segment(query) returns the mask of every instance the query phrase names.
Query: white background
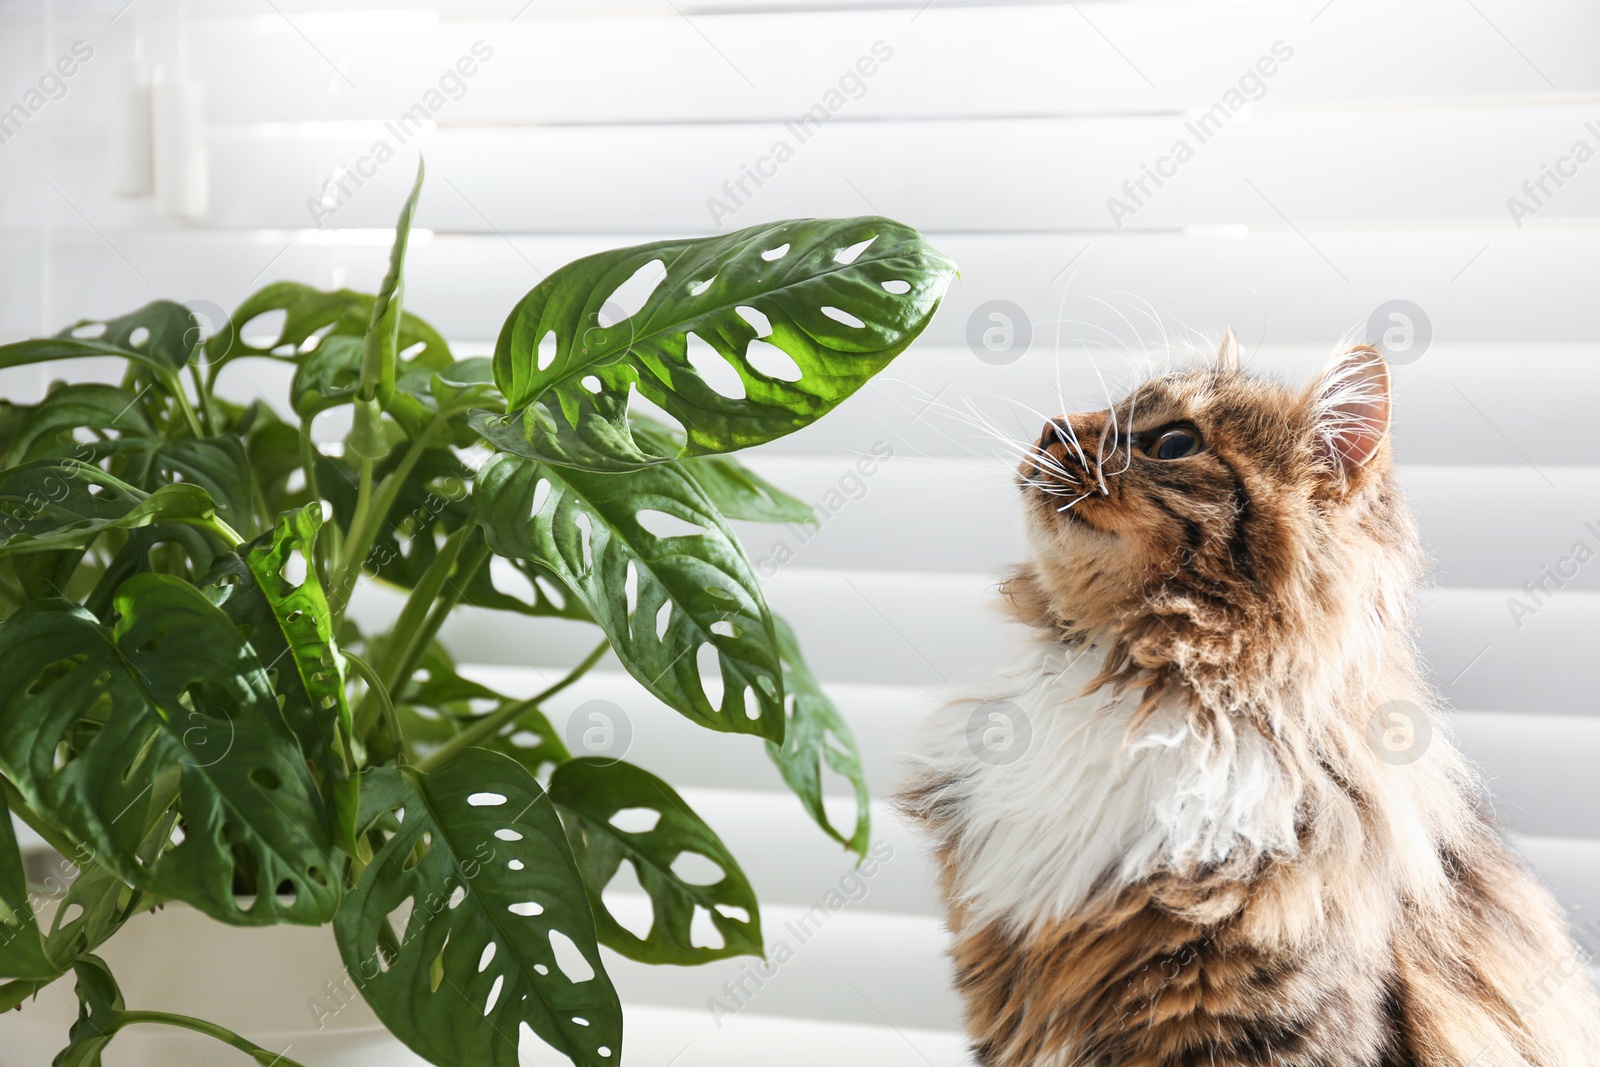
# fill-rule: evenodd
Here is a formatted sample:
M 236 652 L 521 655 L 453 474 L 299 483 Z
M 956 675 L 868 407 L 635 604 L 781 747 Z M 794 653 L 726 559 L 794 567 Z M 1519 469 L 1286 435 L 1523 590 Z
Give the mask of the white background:
M 419 147 L 430 169 L 409 264 L 408 303 L 468 354 L 485 352 L 514 301 L 551 269 L 582 253 L 658 236 L 708 233 L 788 216 L 886 214 L 920 228 L 963 269 L 926 338 L 827 422 L 763 449 L 750 463 L 807 500 L 820 501 L 878 441 L 895 453 L 804 546 L 793 531 L 746 529 L 752 557 L 798 545 L 768 588 L 857 729 L 878 796 L 896 779 L 895 750 L 942 687 L 992 670 L 1016 641 L 991 611 L 995 575 L 1022 552 L 1006 465 L 963 411 L 1029 438 L 1042 412 L 1093 407 L 1169 344 L 1235 327 L 1252 368 L 1298 380 L 1387 300 L 1408 299 L 1424 311 L 1433 340 L 1397 368 L 1396 436 L 1405 479 L 1438 566 L 1422 638 L 1465 748 L 1486 768 L 1503 822 L 1579 921 L 1600 911 L 1600 806 L 1592 769 L 1600 751 L 1600 562 L 1582 568 L 1519 626 L 1507 602 L 1581 543 L 1600 553 L 1600 483 L 1593 408 L 1600 399 L 1600 161 L 1532 198 L 1524 189 L 1583 143 L 1600 151 L 1600 7 L 1578 0 L 985 3 L 780 0 L 505 0 L 426 10 L 339 0 L 241 0 L 189 5 L 186 65 L 207 91 L 210 205 L 203 221 L 177 221 L 106 190 L 113 71 L 142 37 L 145 57 L 178 68 L 176 8 L 169 1 L 0 2 L 0 110 L 20 101 L 53 61 L 81 39 L 94 55 L 0 150 L 0 338 L 15 339 L 167 297 L 228 307 L 271 279 L 374 289 Z M 903 829 L 882 809 L 876 825 L 896 856 L 754 999 L 739 1026 L 713 1027 L 705 1004 L 742 963 L 685 972 L 615 963 L 614 976 L 632 1006 L 630 1063 L 719 1062 L 794 1054 L 884 1064 L 959 1063 L 958 1006 L 949 989 L 927 870 Z M 755 742 L 700 733 L 645 700 L 623 674 L 599 674 L 558 711 L 606 696 L 633 715 L 634 760 L 679 784 L 744 861 L 765 903 L 769 943 L 849 868 L 787 797 Z M 448 635 L 456 651 L 510 688 L 531 692 L 582 654 L 591 636 L 548 623 L 472 612 Z M 975 308 L 997 298 L 1021 307 L 1032 341 L 1003 367 L 980 360 L 966 339 Z M 1185 125 L 1218 103 L 1273 49 L 1289 52 L 1202 145 Z M 1129 214 L 1107 206 L 1182 138 L 1195 152 Z M 226 387 L 243 398 L 284 388 L 282 378 L 236 363 Z M 794 155 L 734 199 L 726 189 L 782 140 Z M 8 399 L 35 400 L 52 372 L 32 368 L 0 375 Z M 422 102 L 432 117 L 403 145 L 387 123 Z M 458 84 L 439 81 L 478 42 L 493 54 Z M 820 103 L 830 117 L 804 144 L 785 125 Z M 858 82 L 846 76 L 875 47 L 889 56 Z M 395 601 L 369 588 L 362 611 L 379 619 Z M 396 154 L 375 169 L 362 162 L 382 139 Z M 1508 198 L 1537 209 L 1517 225 Z

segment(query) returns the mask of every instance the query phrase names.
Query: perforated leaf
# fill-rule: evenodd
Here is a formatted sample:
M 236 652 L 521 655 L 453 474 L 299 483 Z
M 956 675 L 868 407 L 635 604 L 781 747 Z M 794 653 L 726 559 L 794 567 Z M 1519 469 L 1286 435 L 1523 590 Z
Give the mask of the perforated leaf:
M 116 469 L 123 481 L 150 492 L 170 483 L 183 482 L 202 487 L 214 502 L 218 516 L 238 532 L 251 532 L 254 522 L 255 482 L 243 442 L 234 434 L 204 438 L 180 438 L 173 440 L 135 436 L 85 447 L 76 457 L 94 463 L 107 456 L 115 456 L 120 465 Z
M 403 807 L 399 825 L 364 872 L 335 919 L 335 932 L 345 965 L 373 1010 L 390 1030 L 418 1054 L 443 1067 L 517 1067 L 523 1027 L 582 1067 L 605 1067 L 621 1061 L 621 1005 L 601 962 L 588 902 L 555 810 L 533 777 L 509 757 L 471 748 L 437 770 L 372 776 L 379 803 L 364 808 L 364 822 L 374 807 Z
M 92 955 L 85 955 L 75 962 L 73 969 L 76 977 L 75 989 L 79 1002 L 79 1014 L 69 1032 L 69 1044 L 52 1061 L 53 1067 L 102 1067 L 104 1051 L 120 1026 L 119 1017 L 125 1008 L 122 994 L 109 969 L 101 959 Z
M 329 608 L 311 554 L 321 525 L 319 504 L 282 515 L 272 531 L 220 559 L 204 583 L 206 594 L 245 632 L 260 661 L 267 665 L 284 717 L 308 759 L 343 846 L 352 854 L 359 793 L 351 753 L 353 730 L 345 686 L 345 663 L 332 633 Z
M 427 748 L 445 743 L 480 718 L 518 701 L 482 684 L 462 677 L 444 649 L 436 641 L 422 658 L 419 671 L 405 684 L 395 704 L 406 737 L 414 744 Z M 538 778 L 554 765 L 572 758 L 559 734 L 537 707 L 528 707 L 493 736 L 480 742 L 481 747 L 512 757 Z
M 34 905 L 29 893 L 26 873 L 16 838 L 4 791 L 0 789 L 0 978 L 50 978 L 59 972 L 45 955 L 43 936 L 37 924 Z
M 71 437 L 71 431 L 81 428 L 151 437 L 155 432 L 135 392 L 100 383 L 77 383 L 56 387 L 37 405 L 29 409 L 12 438 L 6 462 L 11 465 L 48 456 L 75 455 L 81 445 Z
M 786 701 L 786 729 L 782 744 L 767 743 L 768 753 L 786 781 L 819 827 L 841 844 L 864 857 L 870 842 L 870 796 L 858 746 L 846 721 L 806 665 L 793 631 L 780 616 L 774 620 L 783 660 Z M 823 765 L 850 782 L 855 794 L 856 820 L 849 835 L 834 827 L 824 806 Z
M 313 351 L 326 337 L 364 337 L 376 296 L 349 290 L 324 291 L 296 282 L 279 282 L 258 290 L 236 308 L 227 324 L 206 342 L 207 359 L 214 366 L 224 365 L 232 359 L 253 356 L 295 361 Z M 438 369 L 450 365 L 449 347 L 441 335 L 424 321 L 408 313 L 401 319 L 400 350 L 412 350 L 413 363 Z M 256 335 L 267 317 L 276 321 L 277 327 L 266 341 L 251 339 L 246 334 Z
M 185 366 L 203 337 L 197 318 L 185 306 L 169 301 L 156 301 L 130 314 L 109 320 L 82 320 L 53 338 L 28 340 L 0 346 L 0 368 L 39 362 L 98 356 L 109 356 L 128 359 L 155 370 L 163 380 L 171 382 L 176 371 Z
M 758 475 L 732 456 L 706 455 L 675 460 L 675 464 L 691 476 L 724 517 L 737 520 L 770 523 L 815 523 L 817 517 L 810 506 Z M 664 455 L 682 450 L 683 438 L 650 418 L 634 415 L 630 420 L 637 438 L 648 443 L 650 449 Z
M 377 530 L 363 570 L 401 588 L 412 589 L 436 558 L 443 539 L 469 520 L 473 473 L 449 448 L 427 448 L 401 484 L 387 521 Z M 586 620 L 590 617 L 581 603 L 526 560 L 510 560 L 505 563 L 520 574 L 520 580 L 493 564 L 480 568 L 463 587 L 460 604 L 534 615 Z M 339 523 L 347 528 L 357 506 L 356 471 L 343 459 L 326 458 L 319 467 L 321 487 Z M 380 481 L 394 471 L 401 459 L 393 454 L 376 466 L 375 478 Z
M 0 625 L 0 767 L 32 805 L 130 885 L 189 902 L 219 920 L 242 925 L 325 922 L 339 904 L 339 887 L 327 812 L 256 654 L 226 615 L 189 584 L 167 576 L 145 573 L 126 582 L 113 601 L 117 622 L 109 628 L 67 601 L 44 601 L 27 606 Z M 175 794 L 182 840 L 156 857 L 138 858 L 148 828 Z M 236 874 L 249 873 L 254 900 L 236 898 Z
M 572 849 L 587 886 L 602 943 L 630 958 L 648 963 L 697 964 L 741 954 L 763 955 L 758 900 L 743 871 L 715 833 L 666 782 L 631 764 L 584 757 L 558 766 L 550 781 L 550 797 L 564 813 Z M 624 862 L 630 863 L 652 907 L 652 923 L 642 938 L 613 916 L 602 895 Z M 684 874 L 685 858 L 699 858 L 703 870 Z
M 649 690 L 690 719 L 716 730 L 757 734 L 776 741 L 782 738 L 781 666 L 770 613 L 757 578 L 736 539 L 695 481 L 671 464 L 623 474 L 599 474 L 538 464 L 507 453 L 492 457 L 478 472 L 475 493 L 482 525 L 496 554 L 531 561 L 550 571 L 577 596 L 607 634 L 621 663 Z M 707 679 L 697 661 L 703 647 L 715 654 L 716 673 Z
M 911 229 L 885 218 L 862 217 L 838 220 L 790 220 L 705 239 L 664 241 L 587 256 L 553 272 L 521 300 L 501 330 L 494 358 L 495 379 L 507 401 L 508 417 L 476 414 L 472 426 L 496 447 L 525 457 L 596 470 L 633 470 L 671 459 L 632 433 L 627 411 L 633 390 L 679 421 L 687 436 L 686 455 L 720 453 L 768 441 L 808 425 L 838 405 L 906 348 L 929 322 L 955 267 Z M 606 322 L 606 305 L 624 282 L 656 262 L 665 274 L 635 313 L 616 323 Z M 702 373 L 691 359 L 688 337 L 692 332 L 738 377 L 738 387 Z
M 148 494 L 90 464 L 71 458 L 37 460 L 0 472 L 0 554 L 47 551 L 84 545 L 106 529 L 132 529 L 161 521 L 215 529 L 218 518 L 211 499 L 204 489 L 192 484 L 170 484 Z

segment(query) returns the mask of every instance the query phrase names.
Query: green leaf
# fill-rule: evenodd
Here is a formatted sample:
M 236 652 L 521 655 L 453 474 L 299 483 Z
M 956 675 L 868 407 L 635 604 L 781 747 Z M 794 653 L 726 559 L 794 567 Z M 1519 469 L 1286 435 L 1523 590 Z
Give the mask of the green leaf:
M 181 304 L 163 300 L 154 302 L 128 315 L 108 320 L 82 320 L 53 338 L 25 340 L 0 347 L 0 368 L 57 360 L 98 356 L 110 356 L 128 359 L 155 370 L 164 382 L 174 383 L 176 372 L 185 366 L 201 340 L 202 328 L 193 313 Z
M 412 589 L 437 557 L 441 541 L 470 519 L 472 471 L 447 448 L 426 449 L 401 485 L 386 523 L 377 531 L 363 568 L 366 572 L 403 589 Z M 531 600 L 523 590 L 502 590 L 490 566 L 481 567 L 465 585 L 460 604 L 511 611 L 526 615 L 557 617 L 590 622 L 590 617 L 580 601 L 526 560 L 509 560 L 531 588 Z M 347 529 L 357 507 L 356 471 L 342 459 L 328 459 L 319 466 L 321 491 L 333 506 L 336 520 Z M 374 478 L 381 481 L 399 465 L 397 455 L 379 463 Z
M 550 797 L 565 814 L 569 840 L 588 891 L 602 944 L 644 963 L 693 965 L 742 954 L 763 955 L 758 900 L 741 868 L 714 832 L 666 782 L 633 765 L 597 758 L 581 758 L 561 764 L 550 778 Z M 653 909 L 653 921 L 646 937 L 641 939 L 616 920 L 607 907 L 602 894 L 624 861 L 631 863 Z M 713 882 L 689 881 L 673 869 L 684 855 L 699 856 L 713 864 L 721 875 Z M 705 911 L 724 943 L 720 948 L 696 947 L 690 937 L 697 908 Z M 631 817 L 644 813 L 650 829 L 624 831 L 615 821 L 621 811 Z
M 280 282 L 268 286 L 251 295 L 234 311 L 228 323 L 206 342 L 206 355 L 213 372 L 237 358 L 263 357 L 292 362 L 303 360 L 331 338 L 364 338 L 376 296 L 349 290 L 324 291 L 296 282 Z M 399 347 L 402 352 L 412 352 L 411 365 L 436 370 L 451 365 L 448 345 L 437 331 L 417 317 L 406 312 L 402 317 Z M 269 342 L 247 341 L 245 334 L 259 318 L 281 312 L 284 321 Z
M 69 1031 L 69 1045 L 52 1060 L 53 1067 L 102 1067 L 102 1053 L 121 1025 L 120 1017 L 125 1007 L 120 989 L 104 962 L 96 956 L 86 955 L 74 962 L 79 1010 L 78 1018 Z
M 46 956 L 43 937 L 37 925 L 34 903 L 28 890 L 27 875 L 17 841 L 4 790 L 0 790 L 0 976 L 8 978 L 53 978 L 59 971 Z
M 95 383 L 64 384 L 53 389 L 42 401 L 31 409 L 12 437 L 6 462 L 11 465 L 48 456 L 72 455 L 84 458 L 78 451 L 84 447 L 71 438 L 71 431 L 80 428 L 103 432 L 113 430 L 125 435 L 154 436 L 156 432 L 134 392 L 114 386 Z
M 254 500 L 256 489 L 244 444 L 238 436 L 230 434 L 216 437 L 167 440 L 155 438 L 129 438 L 83 447 L 76 457 L 94 463 L 107 456 L 115 456 L 123 460 L 117 474 L 129 483 L 145 491 L 155 491 L 164 485 L 175 482 L 191 483 L 205 490 L 215 504 L 218 517 L 237 530 L 246 531 L 254 527 Z
M 19 1007 L 51 984 L 58 976 L 45 979 L 17 979 L 0 984 L 0 1012 L 6 1012 Z
M 670 465 L 610 476 L 542 465 L 506 453 L 491 458 L 478 472 L 475 493 L 481 522 L 495 554 L 534 562 L 554 574 L 581 601 L 608 636 L 620 661 L 646 688 L 687 717 L 712 729 L 782 739 L 781 665 L 772 620 L 759 583 L 740 545 L 710 501 L 689 476 Z M 722 691 L 717 703 L 706 693 L 697 659 L 703 645 L 716 652 Z M 669 535 L 659 536 L 644 524 L 648 521 Z
M 414 183 L 397 221 L 388 269 L 373 307 L 365 336 L 359 395 L 363 400 L 376 400 L 380 406 L 387 407 L 395 387 L 401 327 L 404 281 L 404 261 L 413 220 L 421 193 L 425 172 L 424 162 L 420 158 Z
M 396 798 L 393 777 L 374 783 L 405 808 L 399 826 L 366 868 L 335 919 L 335 933 L 346 967 L 380 1020 L 415 1052 L 441 1067 L 516 1067 L 521 1025 L 581 1067 L 616 1065 L 621 1057 L 622 1017 L 617 995 L 603 969 L 587 897 L 556 812 L 536 781 L 514 761 L 494 753 L 471 748 L 431 773 L 403 770 L 404 792 Z M 384 948 L 386 930 L 397 950 Z
M 68 601 L 38 601 L 0 624 L 0 748 L 0 766 L 32 806 L 126 882 L 158 895 L 183 899 L 220 921 L 244 925 L 326 922 L 339 904 L 339 871 L 332 857 L 328 815 L 255 651 L 228 617 L 187 582 L 147 573 L 129 580 L 115 597 L 116 624 L 108 628 Z M 161 854 L 140 859 L 146 829 L 164 810 L 175 788 L 183 838 Z M 254 901 L 235 897 L 235 872 L 253 872 Z
M 424 755 L 453 738 L 477 720 L 509 704 L 523 703 L 461 676 L 448 652 L 436 641 L 431 643 L 420 661 L 418 670 L 404 685 L 395 704 L 405 737 Z M 507 755 L 523 765 L 535 778 L 544 775 L 552 766 L 572 758 L 558 733 L 537 707 L 529 707 L 493 736 L 479 743 L 481 747 Z
M 633 390 L 683 424 L 689 455 L 726 452 L 771 440 L 802 428 L 836 407 L 909 345 L 930 321 L 955 267 L 907 226 L 881 217 L 791 220 L 698 240 L 670 240 L 605 252 L 575 261 L 551 274 L 520 301 L 501 330 L 494 357 L 495 379 L 507 401 L 508 419 L 478 413 L 471 425 L 497 448 L 550 463 L 612 471 L 634 469 L 672 459 L 632 433 L 627 409 Z M 665 276 L 636 313 L 619 323 L 601 326 L 602 307 L 623 282 L 655 261 L 665 265 Z M 687 358 L 690 332 L 708 344 L 739 375 L 743 396 L 720 393 Z M 553 333 L 554 356 L 541 362 L 539 346 Z M 829 310 L 862 323 L 856 327 L 829 315 Z M 762 315 L 770 325 L 770 335 L 758 334 Z
M 40 459 L 0 472 L 0 555 L 18 552 L 40 552 L 84 545 L 106 530 L 136 528 L 159 522 L 179 523 L 214 530 L 221 528 L 208 492 L 194 484 L 169 484 L 149 494 L 79 459 Z
M 816 515 L 811 506 L 770 483 L 731 456 L 707 455 L 680 459 L 674 463 L 691 475 L 706 495 L 726 518 L 754 522 L 815 524 Z M 636 438 L 646 442 L 651 450 L 661 454 L 669 454 L 682 450 L 684 436 L 645 416 L 633 415 L 631 420 Z
M 781 745 L 768 742 L 768 753 L 784 778 L 820 828 L 832 838 L 864 858 L 870 842 L 870 796 L 857 743 L 845 719 L 821 687 L 804 660 L 793 632 L 780 616 L 775 621 L 784 667 L 784 683 L 788 707 L 785 736 Z M 848 838 L 831 824 L 823 803 L 822 763 L 851 782 L 854 789 L 857 814 L 854 829 Z
M 353 855 L 359 792 L 351 749 L 353 733 L 352 717 L 346 694 L 344 661 L 332 632 L 328 602 L 316 574 L 313 550 L 322 523 L 319 504 L 281 515 L 274 530 L 222 558 L 203 583 L 208 596 L 245 632 L 260 661 L 268 666 L 284 717 L 309 761 L 337 830 L 337 841 Z

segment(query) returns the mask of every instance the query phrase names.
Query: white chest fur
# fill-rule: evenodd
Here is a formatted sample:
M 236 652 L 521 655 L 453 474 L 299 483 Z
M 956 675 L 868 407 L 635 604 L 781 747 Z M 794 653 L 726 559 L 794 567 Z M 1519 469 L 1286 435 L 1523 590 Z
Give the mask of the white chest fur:
M 1291 853 L 1296 846 L 1294 790 L 1264 739 L 1248 727 L 1210 739 L 1197 736 L 1179 710 L 1160 709 L 1131 736 L 1127 730 L 1136 694 L 1116 703 L 1106 690 L 1078 697 L 1100 666 L 1100 651 L 1073 652 L 1051 645 L 1032 655 L 1006 682 L 942 709 L 934 718 L 917 763 L 931 778 L 947 783 L 937 797 L 950 821 L 945 830 L 957 843 L 954 890 L 976 922 L 1003 921 L 1017 930 L 1069 916 L 1098 888 L 1134 882 L 1163 870 L 1253 853 Z

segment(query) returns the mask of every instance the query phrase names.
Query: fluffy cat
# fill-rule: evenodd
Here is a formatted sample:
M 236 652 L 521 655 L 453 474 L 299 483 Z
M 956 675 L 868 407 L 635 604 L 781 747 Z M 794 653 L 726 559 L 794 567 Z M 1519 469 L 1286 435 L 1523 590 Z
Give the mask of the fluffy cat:
M 1362 345 L 1343 352 L 1304 390 L 1242 374 L 1231 333 L 1214 363 L 1153 378 L 1108 410 L 1053 418 L 1018 472 L 1032 557 L 1002 587 L 1012 613 L 1035 628 L 1036 641 L 1008 677 L 949 705 L 933 720 L 900 805 L 934 841 L 968 1032 L 982 1067 L 1567 1067 L 1600 1063 L 1600 1005 L 1559 908 L 1482 815 L 1480 782 L 1454 745 L 1413 641 L 1412 608 L 1425 560 L 1391 460 L 1389 371 L 1379 351 Z

